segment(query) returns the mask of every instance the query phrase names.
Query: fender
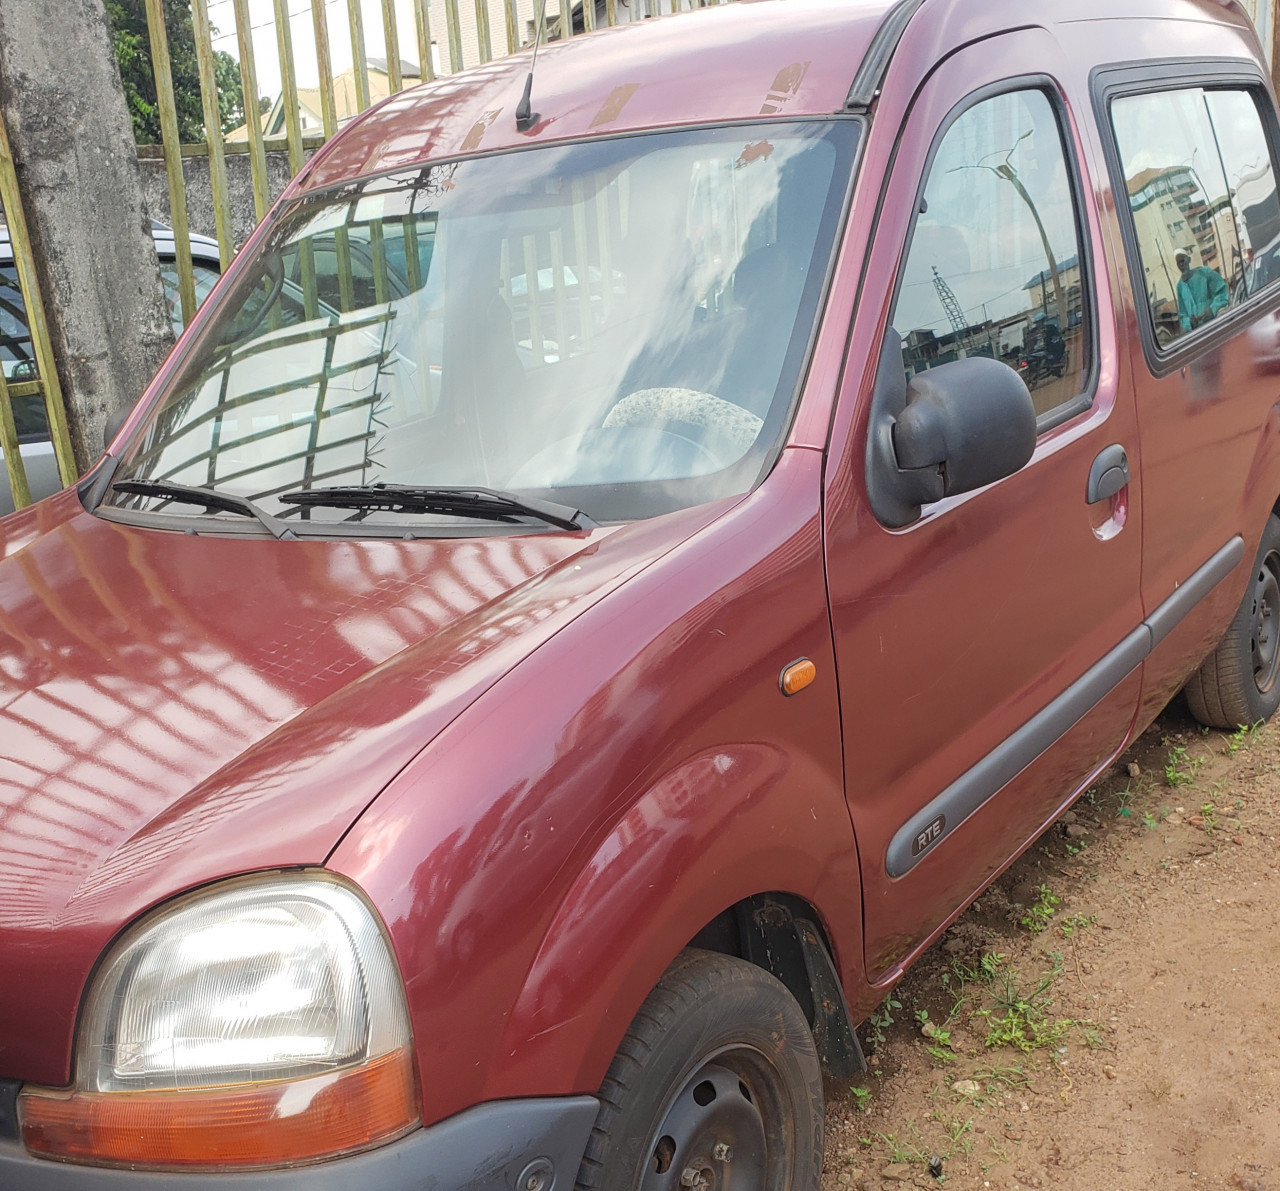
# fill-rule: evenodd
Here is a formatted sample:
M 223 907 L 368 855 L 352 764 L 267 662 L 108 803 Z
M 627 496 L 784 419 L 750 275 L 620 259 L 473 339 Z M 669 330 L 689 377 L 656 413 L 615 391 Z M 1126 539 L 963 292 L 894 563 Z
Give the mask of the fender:
M 495 1097 L 593 1093 L 636 1009 L 672 958 L 706 923 L 743 896 L 771 890 L 804 897 L 824 882 L 836 898 L 856 899 L 859 879 L 851 819 L 844 797 L 839 710 L 818 515 L 820 452 L 788 448 L 763 485 L 565 625 L 461 713 L 377 797 L 325 863 L 363 888 L 383 918 L 404 977 L 419 1067 L 424 1121 L 429 1123 Z M 842 909 L 825 906 L 841 961 L 851 965 L 860 954 L 858 904 L 850 899 Z M 792 699 L 780 689 L 780 672 L 801 656 L 814 661 L 816 679 Z M 842 977 L 851 1002 L 869 1005 L 850 972 Z
M 772 743 L 738 743 L 700 752 L 666 774 L 633 803 L 579 873 L 550 925 L 509 1019 L 501 1050 L 511 1058 L 491 1092 L 495 1097 L 515 1095 L 547 1063 L 574 1069 L 573 1086 L 594 1093 L 636 1011 L 672 960 L 712 918 L 744 898 L 770 891 L 789 892 L 816 907 L 836 953 L 837 970 L 847 990 L 861 987 L 861 898 L 857 855 L 843 794 L 811 760 Z

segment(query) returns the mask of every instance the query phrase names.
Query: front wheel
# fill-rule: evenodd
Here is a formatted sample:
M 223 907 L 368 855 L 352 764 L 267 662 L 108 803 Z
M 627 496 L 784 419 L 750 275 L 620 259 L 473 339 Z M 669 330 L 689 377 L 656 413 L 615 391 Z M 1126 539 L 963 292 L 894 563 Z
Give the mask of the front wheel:
M 823 1100 L 821 1072 L 812 1036 L 802 1010 L 784 986 L 767 971 L 734 957 L 690 949 L 674 962 L 639 1010 L 613 1061 L 599 1093 L 601 1108 L 578 1176 L 577 1191 L 818 1191 L 822 1166 Z
M 1186 685 L 1187 702 L 1194 717 L 1205 725 L 1229 730 L 1269 718 L 1280 705 L 1280 518 L 1269 516 L 1243 601 L 1221 642 Z

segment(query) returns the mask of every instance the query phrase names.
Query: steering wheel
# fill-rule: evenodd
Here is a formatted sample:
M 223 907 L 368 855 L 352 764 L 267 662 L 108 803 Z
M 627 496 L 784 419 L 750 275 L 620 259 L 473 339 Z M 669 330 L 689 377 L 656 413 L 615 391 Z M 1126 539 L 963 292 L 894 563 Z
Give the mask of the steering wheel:
M 688 442 L 718 470 L 740 459 L 756 440 L 763 425 L 761 418 L 740 406 L 712 394 L 686 388 L 664 387 L 638 390 L 615 403 L 602 422 L 603 429 L 634 427 L 655 429 Z

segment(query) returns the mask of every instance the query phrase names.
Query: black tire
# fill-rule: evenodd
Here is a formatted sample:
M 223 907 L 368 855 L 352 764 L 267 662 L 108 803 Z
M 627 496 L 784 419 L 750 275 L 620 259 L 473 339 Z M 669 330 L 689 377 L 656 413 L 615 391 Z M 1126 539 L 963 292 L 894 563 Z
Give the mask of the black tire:
M 818 1057 L 805 1015 L 783 984 L 765 970 L 732 956 L 690 949 L 679 956 L 641 1006 L 599 1090 L 601 1106 L 575 1186 L 584 1191 L 819 1191 L 823 1150 L 823 1089 Z
M 1228 730 L 1269 718 L 1280 705 L 1280 518 L 1269 516 L 1243 601 L 1221 642 L 1187 683 L 1185 692 L 1192 715 L 1204 725 Z

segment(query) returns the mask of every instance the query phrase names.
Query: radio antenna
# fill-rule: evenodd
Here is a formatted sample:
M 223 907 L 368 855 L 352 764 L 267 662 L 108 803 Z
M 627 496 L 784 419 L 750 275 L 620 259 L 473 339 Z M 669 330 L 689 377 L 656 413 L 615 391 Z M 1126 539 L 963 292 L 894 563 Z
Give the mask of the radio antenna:
M 540 0 L 538 18 L 530 70 L 526 79 L 522 96 L 515 111 L 516 127 L 518 132 L 527 132 L 538 122 L 539 114 L 531 110 L 531 93 L 538 49 L 542 38 L 545 25 L 546 0 Z

